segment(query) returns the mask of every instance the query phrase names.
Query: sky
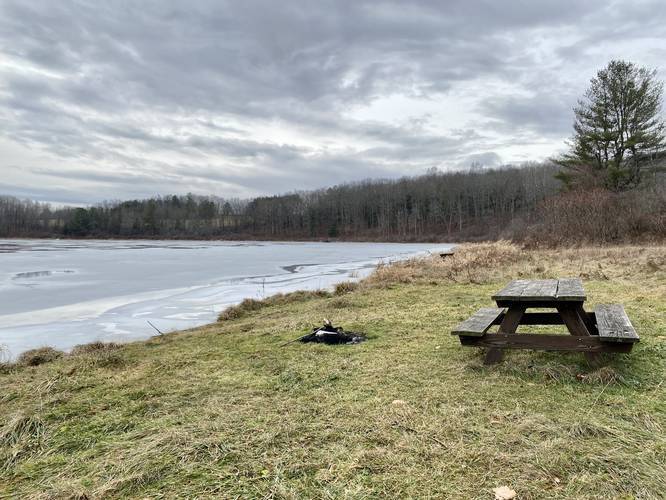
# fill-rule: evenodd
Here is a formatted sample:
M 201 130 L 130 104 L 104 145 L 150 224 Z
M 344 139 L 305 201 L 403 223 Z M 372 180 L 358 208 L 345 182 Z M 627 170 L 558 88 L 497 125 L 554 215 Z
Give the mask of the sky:
M 564 151 L 572 129 L 573 107 L 597 71 L 613 59 L 626 59 L 657 70 L 661 79 L 666 78 L 666 7 L 662 1 L 534 0 L 443 1 L 285 0 L 138 1 L 0 0 L 0 194 L 57 203 L 86 204 L 102 201 L 186 193 L 244 198 L 318 188 L 370 178 L 389 178 L 422 174 L 434 167 L 443 171 L 466 168 L 474 163 L 489 167 L 548 159 Z

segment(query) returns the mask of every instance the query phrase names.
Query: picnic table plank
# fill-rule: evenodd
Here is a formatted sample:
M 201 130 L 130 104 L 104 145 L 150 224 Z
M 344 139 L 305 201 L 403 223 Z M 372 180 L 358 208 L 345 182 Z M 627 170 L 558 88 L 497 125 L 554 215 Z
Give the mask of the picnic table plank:
M 608 304 L 604 305 L 598 305 L 594 308 L 599 338 L 604 341 L 615 342 L 638 342 L 639 338 L 624 309 L 621 304 Z
M 564 278 L 558 280 L 557 300 L 576 300 L 585 301 L 586 297 L 582 282 L 579 278 Z
M 524 289 L 530 281 L 526 280 L 514 280 L 509 283 L 501 290 L 492 296 L 493 300 L 515 300 L 520 297 Z
M 501 290 L 491 297 L 496 301 L 507 302 L 512 301 L 521 302 L 580 301 L 585 301 L 586 297 L 581 280 L 577 278 L 567 278 L 563 279 L 527 280 L 513 280 Z
M 455 335 L 481 336 L 489 329 L 500 315 L 504 313 L 504 309 L 500 308 L 481 308 L 471 316 L 453 329 L 452 334 Z
M 488 353 L 510 349 L 523 349 L 553 351 L 576 351 L 588 354 L 595 354 L 601 352 L 618 352 L 625 353 L 630 351 L 633 343 L 605 342 L 596 336 L 579 336 L 552 334 L 534 333 L 509 334 L 497 333 L 488 333 L 480 337 L 460 336 L 461 345 L 467 346 L 484 347 L 489 349 Z M 491 364 L 496 361 L 492 359 Z
M 523 301 L 530 300 L 542 300 L 556 297 L 558 286 L 558 280 L 552 279 L 547 280 L 534 280 L 527 283 L 524 287 L 519 300 Z

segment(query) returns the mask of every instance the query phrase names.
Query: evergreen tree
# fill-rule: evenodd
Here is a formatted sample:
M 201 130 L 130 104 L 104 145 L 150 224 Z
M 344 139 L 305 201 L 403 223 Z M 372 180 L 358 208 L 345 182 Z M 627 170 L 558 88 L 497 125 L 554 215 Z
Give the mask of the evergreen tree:
M 590 86 L 575 108 L 574 135 L 570 143 L 570 151 L 556 162 L 565 167 L 558 177 L 570 186 L 600 184 L 617 191 L 634 187 L 640 183 L 643 171 L 652 166 L 654 159 L 664 145 L 664 124 L 660 117 L 663 83 L 655 79 L 657 73 L 629 62 L 616 60 L 611 62 L 591 79 Z

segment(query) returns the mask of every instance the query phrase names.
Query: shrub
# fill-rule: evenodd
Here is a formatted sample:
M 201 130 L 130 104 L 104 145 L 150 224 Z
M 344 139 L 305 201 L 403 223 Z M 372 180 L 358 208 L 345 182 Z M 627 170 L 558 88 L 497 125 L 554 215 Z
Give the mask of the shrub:
M 271 296 L 261 300 L 253 299 L 246 299 L 241 302 L 222 311 L 218 317 L 218 321 L 224 321 L 237 319 L 243 317 L 248 313 L 254 311 L 267 307 L 277 305 L 282 305 L 295 302 L 300 302 L 316 298 L 330 297 L 330 294 L 324 290 L 316 290 L 314 291 L 298 291 L 285 294 L 281 293 Z
M 121 346 L 115 343 L 105 343 L 100 341 L 96 341 L 88 344 L 78 345 L 73 348 L 70 355 L 79 360 L 79 364 L 90 367 L 101 367 L 108 368 L 125 366 L 126 360 L 119 350 Z
M 15 364 L 7 362 L 0 362 L 0 374 L 7 374 L 11 372 L 16 366 Z
M 515 228 L 513 237 L 533 247 L 542 245 L 549 246 L 589 243 L 618 243 L 641 240 L 645 241 L 662 240 L 666 235 L 666 199 L 663 186 L 658 185 L 621 193 L 617 193 L 602 189 L 571 191 L 547 198 L 541 202 L 532 225 Z
M 51 347 L 44 347 L 30 350 L 23 353 L 18 357 L 17 362 L 18 365 L 27 366 L 36 366 L 52 362 L 62 357 L 64 353 Z
M 71 352 L 71 356 L 75 356 L 87 354 L 93 354 L 102 352 L 106 352 L 118 349 L 120 345 L 112 342 L 106 343 L 100 341 L 96 341 L 91 343 L 78 345 L 73 348 Z
M 4 374 L 8 373 L 15 367 L 14 363 L 11 363 L 7 349 L 4 346 L 0 345 L 0 374 Z
M 346 281 L 339 283 L 335 286 L 334 293 L 336 295 L 341 295 L 349 293 L 359 288 L 359 282 Z
M 236 305 L 229 307 L 220 313 L 218 317 L 218 321 L 230 320 L 237 319 L 243 316 L 249 312 L 260 309 L 262 307 L 262 301 L 254 299 L 248 298 Z

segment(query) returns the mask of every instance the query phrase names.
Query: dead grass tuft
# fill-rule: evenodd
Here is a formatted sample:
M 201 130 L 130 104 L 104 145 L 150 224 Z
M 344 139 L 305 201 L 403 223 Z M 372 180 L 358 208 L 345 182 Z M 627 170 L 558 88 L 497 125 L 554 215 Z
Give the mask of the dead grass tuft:
M 89 368 L 120 368 L 125 367 L 128 363 L 127 359 L 121 354 L 115 351 L 98 351 L 98 352 L 80 356 L 78 357 L 79 365 Z
M 483 284 L 503 282 L 520 278 L 536 278 L 579 277 L 585 280 L 611 281 L 619 278 L 631 280 L 641 276 L 663 283 L 666 278 L 666 252 L 664 246 L 635 246 L 564 248 L 527 250 L 506 240 L 490 243 L 458 245 L 453 255 L 443 259 L 438 256 L 413 259 L 387 265 L 380 265 L 372 275 L 361 283 L 362 287 L 390 288 L 396 284 L 437 284 L 444 283 Z M 632 262 L 631 267 L 622 263 Z
M 16 368 L 16 364 L 11 362 L 10 361 L 10 356 L 8 351 L 6 347 L 0 344 L 0 374 L 5 374 L 9 373 Z
M 116 350 L 121 347 L 119 344 L 111 342 L 107 343 L 99 341 L 95 341 L 87 344 L 83 344 L 75 346 L 72 350 L 71 353 L 72 356 L 77 356 L 89 354 L 97 354 L 103 352 L 107 352 Z
M 76 359 L 81 366 L 92 368 L 117 368 L 125 366 L 127 362 L 121 351 L 121 346 L 116 343 L 106 343 L 99 341 L 86 344 L 75 346 L 71 352 L 70 356 Z
M 184 431 L 178 430 L 174 431 L 165 431 L 149 435 L 137 435 L 133 446 L 118 450 L 119 458 L 112 466 L 112 473 L 106 482 L 95 491 L 94 497 L 105 498 L 111 496 L 125 497 L 133 496 L 140 491 L 147 485 L 158 480 L 174 468 L 187 462 L 187 453 L 192 448 L 191 437 Z
M 357 290 L 360 286 L 358 282 L 348 281 L 343 282 L 339 283 L 335 286 L 334 293 L 336 295 L 343 295 Z
M 40 418 L 33 416 L 18 415 L 5 424 L 0 430 L 0 445 L 5 446 L 12 446 L 24 440 L 35 441 L 39 441 L 43 435 L 44 425 Z
M 547 363 L 542 366 L 534 364 L 530 367 L 533 371 L 541 374 L 545 380 L 560 382 L 572 379 L 575 375 L 575 371 L 572 366 L 559 363 Z
M 44 347 L 26 351 L 19 356 L 17 360 L 17 364 L 23 366 L 36 366 L 52 362 L 64 356 L 64 353 L 51 347 Z
M 254 299 L 246 299 L 237 305 L 228 308 L 221 312 L 218 317 L 218 321 L 227 321 L 241 318 L 252 312 L 268 307 L 306 301 L 315 298 L 330 297 L 330 293 L 324 290 L 316 290 L 314 291 L 298 291 L 286 294 L 280 293 L 260 300 Z
M 625 383 L 623 378 L 612 366 L 601 366 L 603 367 L 586 374 L 578 375 L 579 380 L 592 385 L 606 385 L 618 383 Z
M 45 432 L 45 425 L 39 416 L 20 414 L 9 420 L 4 426 L 0 428 L 0 471 L 9 469 L 16 462 L 23 459 L 33 451 L 41 447 Z
M 616 433 L 610 427 L 597 424 L 589 420 L 585 420 L 583 421 L 575 422 L 568 427 L 568 433 L 571 437 L 578 438 L 583 438 L 612 436 Z
M 60 484 L 53 488 L 49 488 L 37 495 L 33 497 L 33 500 L 89 500 L 94 497 L 84 487 L 80 485 L 78 481 L 64 481 L 64 484 Z
M 360 307 L 357 301 L 353 301 L 346 297 L 338 297 L 332 300 L 331 300 L 329 304 L 331 308 L 338 309 L 347 309 Z
M 16 365 L 13 363 L 6 362 L 2 362 L 1 364 L 0 362 L 0 374 L 6 374 L 10 373 L 14 370 L 16 369 Z
M 504 240 L 492 243 L 466 244 L 457 246 L 454 254 L 443 259 L 438 256 L 412 259 L 388 265 L 380 265 L 374 273 L 366 280 L 367 284 L 381 287 L 390 286 L 396 283 L 413 283 L 417 282 L 435 284 L 439 282 L 472 283 L 484 283 L 496 278 L 497 271 L 503 269 L 525 258 L 524 251 L 517 245 Z

